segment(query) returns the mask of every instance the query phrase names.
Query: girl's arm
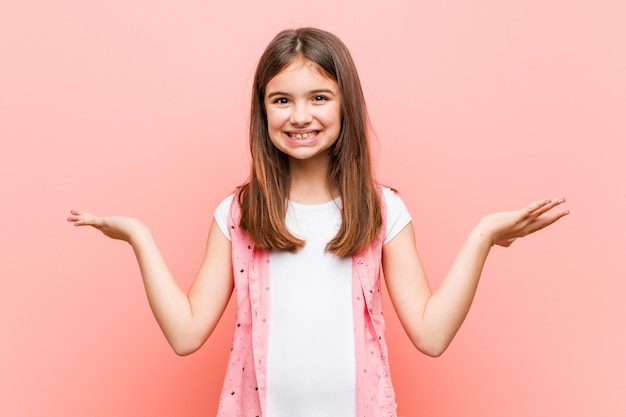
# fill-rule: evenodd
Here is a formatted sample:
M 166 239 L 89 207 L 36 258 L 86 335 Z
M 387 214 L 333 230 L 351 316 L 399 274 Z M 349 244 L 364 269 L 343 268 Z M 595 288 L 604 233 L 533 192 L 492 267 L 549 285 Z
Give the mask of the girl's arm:
M 157 321 L 168 341 L 177 354 L 186 355 L 196 351 L 206 340 L 213 331 L 227 304 L 233 289 L 233 282 L 231 262 L 231 245 L 229 240 L 224 236 L 214 221 L 210 228 L 205 255 L 200 269 L 188 293 L 184 293 L 179 287 L 172 276 L 147 226 L 137 219 L 126 217 L 98 217 L 81 211 L 72 211 L 72 216 L 67 219 L 76 226 L 92 226 L 111 238 L 126 241 L 132 246 L 139 265 L 150 306 Z
M 413 228 L 411 222 L 395 237 L 383 246 L 383 269 L 390 296 L 401 322 L 414 345 L 425 354 L 432 356 L 440 356 L 449 345 L 466 317 L 475 294 L 483 266 L 491 247 L 495 244 L 507 247 L 516 239 L 537 231 L 553 223 L 570 212 L 566 210 L 557 212 L 550 211 L 565 201 L 564 199 L 538 201 L 519 211 L 492 214 L 484 217 L 472 231 L 457 256 L 446 277 L 437 291 L 433 293 L 430 288 L 416 250 Z

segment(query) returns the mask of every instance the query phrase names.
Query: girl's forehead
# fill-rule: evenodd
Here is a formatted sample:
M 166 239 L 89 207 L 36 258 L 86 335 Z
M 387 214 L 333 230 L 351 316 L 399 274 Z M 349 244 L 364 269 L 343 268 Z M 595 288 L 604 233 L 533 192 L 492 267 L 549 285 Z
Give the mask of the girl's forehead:
M 321 76 L 330 80 L 335 81 L 321 66 L 313 61 L 302 56 L 298 56 L 293 59 L 277 73 L 271 78 L 268 84 L 272 82 L 276 77 L 290 73 L 296 72 L 303 69 L 307 69 Z

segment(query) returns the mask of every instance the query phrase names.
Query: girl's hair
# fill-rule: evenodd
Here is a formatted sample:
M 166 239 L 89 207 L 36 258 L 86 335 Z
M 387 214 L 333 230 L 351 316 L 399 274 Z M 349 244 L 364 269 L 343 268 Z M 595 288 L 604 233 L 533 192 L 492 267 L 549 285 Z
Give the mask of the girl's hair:
M 330 189 L 339 191 L 342 201 L 342 223 L 337 235 L 326 245 L 326 250 L 338 256 L 354 255 L 376 238 L 382 223 L 380 196 L 373 177 L 369 145 L 369 122 L 364 97 L 355 65 L 347 48 L 339 38 L 328 32 L 313 27 L 281 31 L 269 44 L 260 59 L 253 84 L 250 125 L 250 146 L 252 161 L 250 177 L 240 189 L 238 197 L 241 208 L 241 226 L 260 249 L 275 249 L 295 251 L 306 243 L 289 232 L 285 224 L 290 178 L 288 157 L 272 144 L 268 132 L 265 98 L 267 83 L 295 59 L 306 59 L 318 65 L 325 74 L 337 82 L 340 91 L 341 127 L 338 139 L 329 150 L 330 160 L 328 178 Z

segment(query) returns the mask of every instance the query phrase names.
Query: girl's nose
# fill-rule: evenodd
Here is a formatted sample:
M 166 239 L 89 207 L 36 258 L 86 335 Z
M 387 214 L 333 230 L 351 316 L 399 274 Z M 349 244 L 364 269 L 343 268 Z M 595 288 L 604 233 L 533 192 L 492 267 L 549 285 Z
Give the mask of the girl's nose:
M 292 125 L 300 126 L 307 125 L 311 123 L 313 118 L 309 108 L 307 104 L 302 103 L 294 106 L 291 113 L 290 121 Z

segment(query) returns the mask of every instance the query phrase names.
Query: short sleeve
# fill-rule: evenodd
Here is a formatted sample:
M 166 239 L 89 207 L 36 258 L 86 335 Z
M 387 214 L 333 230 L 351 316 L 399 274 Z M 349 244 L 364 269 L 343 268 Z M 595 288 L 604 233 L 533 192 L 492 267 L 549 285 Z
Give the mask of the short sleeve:
M 387 213 L 386 235 L 384 243 L 388 242 L 396 236 L 412 219 L 410 214 L 404 203 L 398 194 L 390 188 L 383 187 L 383 195 L 386 201 Z
M 228 226 L 228 216 L 230 211 L 230 207 L 235 194 L 232 194 L 227 197 L 219 204 L 215 210 L 214 215 L 215 221 L 224 235 L 228 240 L 231 240 L 230 233 Z

